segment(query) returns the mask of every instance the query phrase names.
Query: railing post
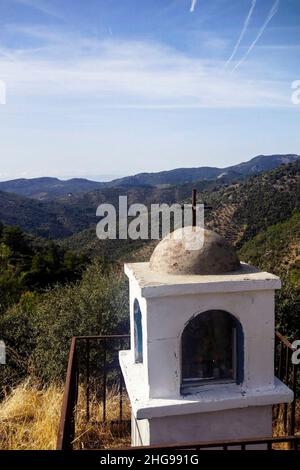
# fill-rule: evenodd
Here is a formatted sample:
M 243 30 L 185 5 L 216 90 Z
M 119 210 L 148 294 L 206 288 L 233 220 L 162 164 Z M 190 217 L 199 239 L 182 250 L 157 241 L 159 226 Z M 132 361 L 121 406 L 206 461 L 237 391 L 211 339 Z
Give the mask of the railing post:
M 122 372 L 120 367 L 119 372 L 120 376 L 119 393 L 119 419 L 120 423 L 122 422 L 123 418 L 123 377 Z M 123 348 L 123 339 L 121 339 L 120 342 L 120 350 L 124 349 Z
M 287 345 L 285 347 L 285 364 L 284 383 L 288 386 L 289 384 L 289 358 L 290 360 L 289 349 Z M 288 432 L 288 404 L 286 403 L 284 403 L 284 429 L 287 434 Z
M 86 414 L 87 421 L 91 420 L 91 378 L 94 378 L 91 373 L 91 341 L 100 341 L 103 348 L 102 353 L 103 364 L 100 380 L 102 387 L 102 399 L 103 410 L 102 417 L 103 423 L 107 423 L 107 390 L 108 370 L 111 367 L 106 363 L 112 359 L 108 354 L 108 341 L 111 340 L 117 341 L 117 345 L 123 346 L 123 338 L 129 338 L 129 335 L 114 335 L 106 336 L 97 335 L 93 336 L 81 336 L 72 338 L 71 343 L 65 385 L 63 400 L 57 443 L 57 450 L 72 450 L 73 444 L 76 433 L 76 408 L 78 397 L 80 375 L 79 374 L 79 366 L 83 363 L 84 369 L 83 373 L 85 382 Z M 119 411 L 120 425 L 123 420 L 123 378 L 121 372 L 119 379 L 119 389 L 120 396 Z M 85 347 L 78 349 L 78 344 L 82 341 L 86 342 Z M 83 360 L 78 361 L 78 352 L 83 353 Z M 120 366 L 116 369 L 120 372 Z M 112 352 L 116 353 L 115 348 Z
M 276 339 L 279 343 L 279 352 L 280 350 L 278 369 L 278 375 L 279 379 L 283 381 L 287 386 L 291 386 L 294 393 L 294 398 L 293 402 L 289 405 L 285 403 L 283 406 L 283 420 L 284 428 L 285 432 L 291 436 L 294 436 L 296 431 L 296 416 L 297 394 L 297 380 L 298 366 L 294 365 L 293 364 L 291 368 L 291 355 L 295 350 L 290 342 L 280 332 L 276 331 Z
M 282 373 L 283 359 L 283 344 L 281 340 L 279 343 L 280 352 L 279 357 L 278 375 L 278 377 L 281 381 L 282 377 Z
M 90 341 L 88 338 L 86 341 L 86 417 L 87 423 L 90 419 Z
M 268 451 L 272 451 L 273 450 L 272 443 L 273 442 L 268 442 L 267 445 L 267 449 Z
M 103 408 L 102 413 L 102 420 L 104 424 L 106 421 L 106 395 L 107 375 L 107 366 L 106 362 L 107 358 L 107 345 L 106 338 L 104 338 L 103 342 L 104 346 L 104 350 L 103 355 L 104 353 L 103 360 L 103 391 L 102 404 Z
M 291 436 L 295 436 L 296 418 L 296 405 L 297 399 L 296 401 L 297 395 L 297 377 L 298 367 L 294 364 L 293 363 L 292 374 L 292 387 L 294 394 L 294 399 L 291 405 L 291 415 L 290 430 L 290 434 Z
M 61 413 L 57 443 L 57 450 L 72 450 L 73 446 L 72 443 L 75 436 L 75 411 L 78 395 L 78 384 L 79 376 L 77 355 L 76 346 L 76 339 L 73 337 L 71 341 L 66 380 Z

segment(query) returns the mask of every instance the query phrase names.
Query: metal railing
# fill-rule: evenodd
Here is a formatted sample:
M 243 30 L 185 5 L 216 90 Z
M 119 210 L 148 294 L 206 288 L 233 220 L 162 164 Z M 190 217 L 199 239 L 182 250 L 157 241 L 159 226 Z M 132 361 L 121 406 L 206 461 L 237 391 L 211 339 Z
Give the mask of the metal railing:
M 60 421 L 57 442 L 57 450 L 72 450 L 74 440 L 76 433 L 76 416 L 79 385 L 82 384 L 85 392 L 85 419 L 88 424 L 91 418 L 90 409 L 91 401 L 91 392 L 94 391 L 97 398 L 102 405 L 102 416 L 99 416 L 98 425 L 106 425 L 113 426 L 116 424 L 125 431 L 131 423 L 123 418 L 124 398 L 124 387 L 123 378 L 118 360 L 118 352 L 124 348 L 128 349 L 129 345 L 129 335 L 109 335 L 105 336 L 87 336 L 73 337 L 71 343 L 63 399 Z M 114 421 L 107 418 L 107 391 L 113 387 L 118 395 L 118 420 Z
M 180 443 L 171 445 L 155 446 L 147 446 L 131 447 L 131 451 L 139 451 L 144 449 L 149 450 L 157 450 L 162 449 L 184 451 L 197 451 L 210 449 L 223 450 L 246 450 L 263 449 L 271 451 L 272 450 L 282 450 L 282 444 L 287 444 L 288 446 L 287 450 L 293 450 L 295 451 L 300 450 L 300 437 L 292 436 L 284 436 L 282 437 L 263 438 L 234 440 L 227 440 L 205 441 L 203 442 L 199 441 L 187 443 Z
M 299 394 L 300 380 L 299 371 L 300 369 L 298 365 L 292 363 L 291 359 L 295 349 L 289 341 L 280 332 L 276 331 L 275 340 L 275 375 L 294 392 L 294 398 L 293 402 L 289 404 L 277 405 L 274 408 L 274 416 L 277 420 L 282 412 L 282 416 L 284 432 L 294 437 L 296 430 L 296 416 L 297 398 Z
M 124 400 L 124 387 L 122 374 L 118 361 L 118 350 L 129 348 L 129 335 L 116 335 L 114 336 L 84 336 L 72 338 L 67 371 L 60 422 L 57 443 L 57 450 L 73 450 L 73 444 L 76 433 L 76 412 L 79 384 L 83 384 L 85 396 L 85 412 L 86 422 L 90 422 L 90 400 L 92 391 L 102 405 L 102 413 L 98 424 L 124 424 L 124 433 L 130 429 L 130 422 L 123 417 Z M 299 438 L 295 438 L 296 426 L 296 399 L 300 384 L 299 379 L 299 366 L 292 364 L 291 357 L 294 350 L 290 342 L 278 332 L 276 332 L 275 367 L 277 377 L 294 391 L 295 399 L 291 404 L 275 405 L 274 410 L 275 419 L 283 419 L 285 436 L 272 438 L 235 441 L 217 441 L 210 443 L 199 443 L 186 445 L 166 446 L 170 448 L 188 448 L 195 449 L 215 447 L 220 447 L 226 450 L 226 446 L 240 446 L 243 451 L 248 445 L 265 444 L 270 451 L 275 444 L 284 443 L 289 443 L 292 449 L 299 448 Z M 116 386 L 119 399 L 117 422 L 107 420 L 107 392 L 111 387 Z

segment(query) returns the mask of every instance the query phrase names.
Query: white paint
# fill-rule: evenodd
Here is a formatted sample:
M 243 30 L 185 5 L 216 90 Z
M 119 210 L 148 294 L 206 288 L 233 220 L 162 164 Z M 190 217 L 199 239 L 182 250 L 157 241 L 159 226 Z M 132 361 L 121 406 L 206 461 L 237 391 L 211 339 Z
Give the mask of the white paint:
M 261 387 L 254 389 L 249 389 L 233 384 L 223 384 L 206 386 L 196 394 L 169 398 L 147 398 L 140 387 L 141 379 L 140 372 L 130 360 L 129 351 L 120 351 L 120 362 L 126 386 L 131 403 L 134 417 L 139 420 L 157 418 L 162 417 L 214 412 L 225 410 L 240 408 L 257 407 L 289 402 L 293 400 L 293 393 L 289 388 L 276 378 L 275 378 L 273 387 Z
M 198 440 L 207 440 L 218 439 L 219 428 L 223 439 L 233 437 L 230 430 L 237 422 L 234 433 L 235 437 L 255 437 L 270 436 L 272 423 L 270 411 L 261 413 L 262 409 L 271 410 L 273 404 L 293 401 L 293 393 L 283 384 L 274 377 L 274 292 L 281 287 L 280 279 L 272 274 L 260 271 L 243 263 L 241 269 L 234 273 L 210 276 L 196 276 L 166 275 L 154 272 L 149 269 L 149 263 L 125 264 L 125 270 L 130 282 L 130 306 L 131 340 L 132 350 L 120 352 L 120 363 L 132 406 L 133 418 L 138 420 L 138 429 L 133 429 L 132 444 L 163 443 L 182 442 L 186 440 L 195 440 L 194 427 L 201 431 Z M 199 387 L 195 395 L 181 396 L 181 335 L 186 324 L 195 316 L 210 310 L 224 310 L 236 317 L 242 325 L 244 337 L 244 382 L 240 385 L 234 384 L 213 384 Z M 133 305 L 135 298 L 139 302 L 142 315 L 143 339 L 143 364 L 134 364 L 134 336 Z M 254 428 L 257 434 L 253 435 L 247 422 L 250 416 L 258 424 Z
M 168 296 L 173 295 L 177 296 L 191 294 L 219 292 L 233 292 L 254 290 L 279 289 L 281 286 L 281 281 L 277 276 L 264 272 L 260 271 L 255 268 L 244 263 L 241 264 L 241 269 L 233 273 L 218 275 L 181 275 L 163 274 L 149 270 L 149 263 L 134 263 L 132 264 L 125 264 L 125 272 L 130 280 L 135 279 L 140 287 L 142 296 L 146 298 Z
M 240 409 L 226 410 L 213 413 L 204 413 L 192 414 L 181 416 L 173 416 L 146 420 L 132 421 L 132 445 L 136 446 L 145 445 L 166 445 L 170 443 L 186 443 L 219 440 L 232 440 L 236 439 L 264 437 L 272 435 L 272 406 L 260 406 Z M 250 449 L 256 448 L 252 445 Z

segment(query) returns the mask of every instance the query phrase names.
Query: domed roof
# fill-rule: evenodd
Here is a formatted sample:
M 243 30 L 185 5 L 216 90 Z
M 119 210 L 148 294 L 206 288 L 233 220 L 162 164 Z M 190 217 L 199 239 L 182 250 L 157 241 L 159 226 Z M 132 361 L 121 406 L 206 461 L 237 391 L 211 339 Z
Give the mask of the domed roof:
M 234 248 L 222 237 L 212 231 L 198 227 L 189 227 L 180 228 L 176 230 L 162 239 L 153 252 L 150 261 L 150 269 L 161 273 L 170 274 L 193 275 L 207 275 L 220 274 L 237 270 L 240 268 L 240 262 Z

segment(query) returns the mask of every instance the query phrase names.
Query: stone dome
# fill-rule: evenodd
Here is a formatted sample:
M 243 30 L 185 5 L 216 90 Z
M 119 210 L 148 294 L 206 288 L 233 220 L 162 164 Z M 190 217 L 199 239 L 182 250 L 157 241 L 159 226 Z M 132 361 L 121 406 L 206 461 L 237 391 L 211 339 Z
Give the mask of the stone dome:
M 235 271 L 240 268 L 240 262 L 235 250 L 224 238 L 212 231 L 198 227 L 189 227 L 180 228 L 176 230 L 162 239 L 155 249 L 150 259 L 150 270 L 167 274 L 190 275 L 207 275 L 220 274 Z

